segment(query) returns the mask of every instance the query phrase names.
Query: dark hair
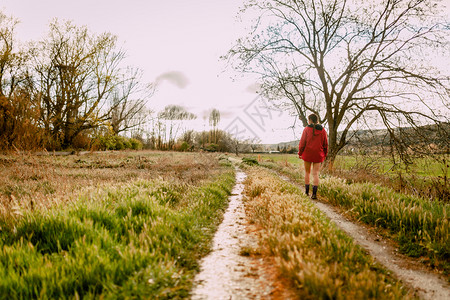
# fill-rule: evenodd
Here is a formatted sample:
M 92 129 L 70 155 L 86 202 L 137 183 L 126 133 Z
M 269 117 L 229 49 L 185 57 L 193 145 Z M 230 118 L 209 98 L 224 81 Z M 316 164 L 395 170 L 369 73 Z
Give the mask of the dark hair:
M 317 115 L 313 113 L 314 114 L 310 114 L 308 117 L 308 121 L 309 119 L 313 124 L 313 137 L 315 133 L 315 125 L 318 124 L 318 117 Z

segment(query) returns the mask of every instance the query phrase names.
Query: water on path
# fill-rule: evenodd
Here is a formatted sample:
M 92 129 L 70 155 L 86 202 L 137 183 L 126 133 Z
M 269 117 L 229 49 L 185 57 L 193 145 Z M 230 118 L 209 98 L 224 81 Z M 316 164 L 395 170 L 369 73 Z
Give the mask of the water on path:
M 212 299 L 216 300 L 225 299 L 270 299 L 274 289 L 273 284 L 264 269 L 260 267 L 263 265 L 262 258 L 258 258 L 242 255 L 242 249 L 248 248 L 253 249 L 257 247 L 257 237 L 248 232 L 247 227 L 242 193 L 244 189 L 243 182 L 247 175 L 243 172 L 237 169 L 236 178 L 236 184 L 229 199 L 229 206 L 224 215 L 224 219 L 217 231 L 214 238 L 212 252 L 201 260 L 201 269 L 194 281 L 194 288 L 191 295 L 193 300 L 206 299 Z

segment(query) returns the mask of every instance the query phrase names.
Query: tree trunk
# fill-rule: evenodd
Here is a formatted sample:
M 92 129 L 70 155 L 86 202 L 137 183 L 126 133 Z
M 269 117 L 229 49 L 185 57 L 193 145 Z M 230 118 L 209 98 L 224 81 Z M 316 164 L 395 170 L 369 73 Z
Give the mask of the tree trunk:
M 330 172 L 333 168 L 334 162 L 336 157 L 339 150 L 337 142 L 337 131 L 333 124 L 329 121 L 328 143 L 328 153 L 324 164 L 328 169 Z

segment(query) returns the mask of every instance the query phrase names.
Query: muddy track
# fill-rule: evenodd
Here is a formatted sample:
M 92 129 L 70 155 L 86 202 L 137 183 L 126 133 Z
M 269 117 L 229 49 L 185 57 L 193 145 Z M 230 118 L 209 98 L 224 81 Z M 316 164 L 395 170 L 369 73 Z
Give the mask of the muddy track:
M 268 261 L 260 257 L 242 255 L 242 249 L 258 249 L 258 238 L 249 228 L 242 199 L 246 174 L 240 170 L 236 171 L 236 184 L 229 199 L 229 205 L 223 220 L 214 237 L 212 250 L 210 254 L 201 260 L 200 271 L 195 278 L 191 298 L 195 300 L 204 299 L 289 299 L 296 298 L 289 291 L 281 292 L 272 266 L 268 266 Z M 370 232 L 370 227 L 357 224 L 349 220 L 335 207 L 320 201 L 313 201 L 316 207 L 321 211 L 340 229 L 354 239 L 356 243 L 365 249 L 382 265 L 389 270 L 407 286 L 415 291 L 421 299 L 450 299 L 450 287 L 447 281 L 427 268 L 422 264 L 411 258 L 401 255 L 391 243 L 375 233 Z M 290 179 L 282 175 L 278 175 L 283 179 L 292 183 Z
M 244 186 L 243 182 L 246 177 L 244 172 L 237 170 L 236 177 L 236 184 L 229 199 L 229 205 L 224 215 L 223 221 L 219 227 L 214 237 L 212 250 L 210 254 L 201 260 L 200 274 L 199 272 L 194 280 L 194 288 L 191 294 L 191 298 L 195 300 L 202 299 L 272 299 L 272 295 L 275 289 L 270 274 L 264 267 L 263 259 L 242 255 L 242 249 L 255 249 L 258 245 L 258 241 L 257 237 L 249 232 L 248 229 L 243 201 L 242 202 Z
M 340 229 L 355 240 L 355 242 L 365 249 L 381 264 L 387 269 L 391 271 L 405 284 L 412 289 L 423 299 L 431 299 L 435 300 L 442 299 L 450 299 L 450 285 L 445 279 L 427 268 L 419 262 L 409 257 L 399 254 L 396 248 L 392 246 L 389 242 L 378 235 L 370 232 L 367 227 L 355 223 L 350 221 L 341 214 L 337 208 L 324 202 L 311 200 L 320 211 L 321 211 Z M 279 175 L 282 179 L 293 183 L 290 179 L 283 175 Z

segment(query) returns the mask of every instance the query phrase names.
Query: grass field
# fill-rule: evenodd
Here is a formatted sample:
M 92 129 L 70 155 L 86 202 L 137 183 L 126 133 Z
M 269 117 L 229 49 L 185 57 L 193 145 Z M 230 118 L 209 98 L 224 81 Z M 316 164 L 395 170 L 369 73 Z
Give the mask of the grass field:
M 212 237 L 227 205 L 227 199 L 234 184 L 234 170 L 225 156 L 200 153 L 142 152 L 117 152 L 64 157 L 50 156 L 4 155 L 0 157 L 0 243 L 0 299 L 98 298 L 115 299 L 143 298 L 156 299 L 188 298 L 200 258 L 208 252 Z M 277 257 L 277 264 L 302 297 L 344 299 L 378 298 L 401 299 L 410 297 L 405 289 L 346 236 L 332 225 L 315 209 L 300 189 L 261 167 L 248 167 L 249 175 L 246 188 L 248 216 L 263 229 L 264 253 Z M 322 180 L 319 193 L 350 212 L 357 219 L 392 231 L 404 251 L 412 255 L 423 255 L 438 266 L 448 258 L 448 205 L 440 202 L 433 203 L 394 192 L 374 184 L 353 182 L 326 176 Z M 303 180 L 302 161 L 295 155 L 274 155 L 259 158 L 261 165 L 289 176 L 298 182 Z
M 403 193 L 407 193 L 416 196 L 432 200 L 437 200 L 450 203 L 449 173 L 450 169 L 450 155 L 443 155 L 433 158 L 427 157 L 414 159 L 413 163 L 407 167 L 402 164 L 394 165 L 389 157 L 377 155 L 356 155 L 341 155 L 337 156 L 332 171 L 327 169 L 322 172 L 331 175 L 346 179 L 352 182 L 368 182 L 379 183 Z M 277 163 L 286 166 L 290 165 L 299 168 L 303 168 L 303 161 L 298 158 L 297 154 L 255 154 L 247 157 L 253 157 L 261 162 L 270 163 Z
M 63 157 L 1 157 L 3 176 L 0 183 L 2 204 L 0 242 L 0 299 L 95 299 L 123 299 L 138 298 L 161 299 L 186 298 L 189 293 L 194 275 L 198 270 L 197 260 L 209 251 L 209 243 L 227 205 L 227 200 L 234 182 L 234 170 L 220 164 L 216 156 L 201 154 L 186 154 L 143 152 L 119 152 L 121 153 Z
M 389 157 L 378 155 L 338 155 L 335 162 L 334 167 L 337 169 L 345 170 L 368 169 L 373 170 L 381 174 L 396 174 L 396 172 L 410 173 L 415 175 L 427 177 L 432 176 L 445 176 L 449 177 L 450 173 L 450 169 L 448 165 L 450 161 L 450 155 L 443 155 L 439 158 L 435 159 L 431 158 L 416 158 L 411 166 L 406 170 L 404 166 L 399 165 L 395 167 Z M 270 161 L 280 163 L 288 163 L 294 165 L 303 165 L 302 160 L 298 158 L 298 154 L 256 154 L 251 156 L 264 161 Z
M 322 175 L 319 192 L 323 200 L 341 207 L 357 220 L 382 228 L 387 229 L 390 236 L 397 241 L 401 252 L 413 257 L 419 257 L 432 266 L 444 271 L 447 277 L 450 273 L 450 264 L 449 260 L 450 254 L 449 226 L 450 204 L 444 201 L 433 201 L 412 195 L 397 192 L 389 187 L 370 182 L 356 182 L 352 180 L 342 179 L 328 175 Z M 297 165 L 286 163 L 288 157 L 283 159 L 261 161 L 261 165 L 281 172 L 302 185 L 304 173 L 303 169 Z
M 246 204 L 247 212 L 252 222 L 262 229 L 262 249 L 255 250 L 274 257 L 283 274 L 297 289 L 296 293 L 299 299 L 406 299 L 410 297 L 406 290 L 357 245 L 353 241 L 340 231 L 322 214 L 315 208 L 311 202 L 298 187 L 281 179 L 274 174 L 259 167 L 249 167 L 246 191 L 247 199 Z

